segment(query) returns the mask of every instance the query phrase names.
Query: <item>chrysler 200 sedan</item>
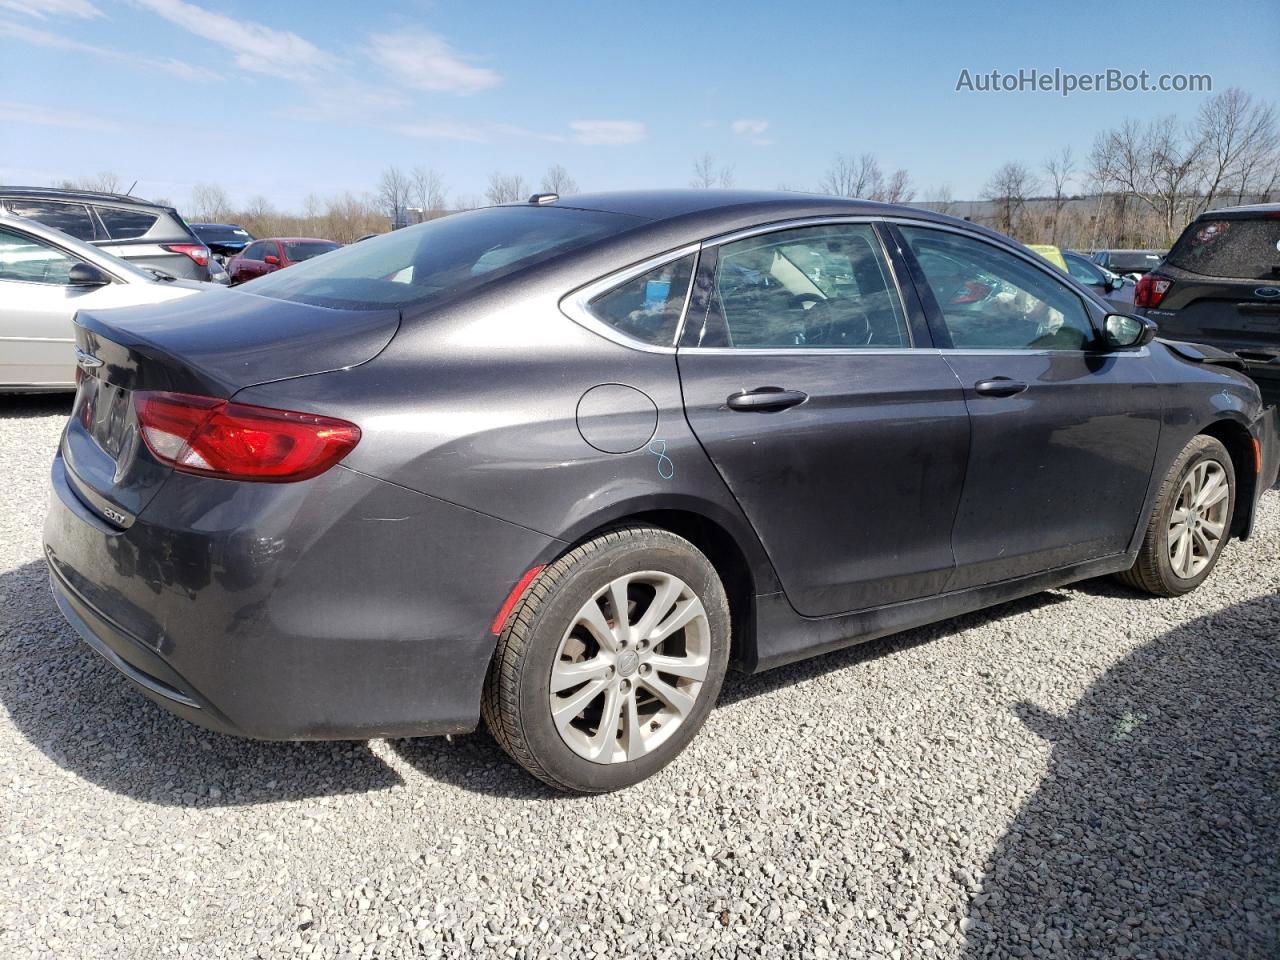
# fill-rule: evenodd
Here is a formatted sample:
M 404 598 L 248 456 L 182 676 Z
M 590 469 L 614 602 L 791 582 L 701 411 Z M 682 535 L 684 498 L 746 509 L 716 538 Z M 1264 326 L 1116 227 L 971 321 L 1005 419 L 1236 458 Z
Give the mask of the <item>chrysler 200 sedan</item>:
M 823 197 L 722 191 L 550 196 L 448 217 L 377 237 L 244 285 L 158 306 L 77 317 L 83 378 L 53 466 L 46 550 L 56 602 L 79 634 L 145 694 L 184 718 L 227 733 L 275 739 L 396 737 L 472 731 L 481 718 L 513 759 L 556 788 L 591 793 L 632 785 L 672 761 L 703 725 L 730 666 L 753 672 L 1067 583 L 1110 573 L 1152 595 L 1181 595 L 1208 577 L 1229 539 L 1249 536 L 1259 495 L 1276 473 L 1273 431 L 1255 386 L 1212 349 L 1157 341 L 1152 322 L 1120 315 L 1070 277 L 997 233 L 927 211 Z

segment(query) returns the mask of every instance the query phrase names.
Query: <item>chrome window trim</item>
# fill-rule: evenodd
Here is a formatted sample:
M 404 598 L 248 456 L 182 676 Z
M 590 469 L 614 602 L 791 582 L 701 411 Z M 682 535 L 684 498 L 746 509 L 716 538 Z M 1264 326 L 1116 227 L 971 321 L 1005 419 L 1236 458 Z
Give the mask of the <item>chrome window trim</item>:
M 809 227 L 846 224 L 866 224 L 871 226 L 875 242 L 893 283 L 902 322 L 909 342 L 908 346 L 831 348 L 779 347 L 707 347 L 691 346 L 678 348 L 681 353 L 718 354 L 742 355 L 746 353 L 762 355 L 886 355 L 927 352 L 934 350 L 931 346 L 923 347 L 915 345 L 901 284 L 888 251 L 880 234 L 873 225 L 886 219 L 878 215 L 836 215 L 792 219 L 744 228 L 702 241 L 701 248 L 718 247 L 751 237 Z M 682 314 L 679 332 L 675 341 L 679 344 L 683 333 L 685 318 Z
M 608 274 L 573 291 L 561 298 L 559 306 L 564 314 L 579 325 L 621 346 L 645 352 L 663 354 L 675 354 L 677 342 L 683 327 L 698 269 L 698 257 L 703 245 L 698 241 L 657 255 Z M 646 343 L 628 335 L 596 317 L 589 309 L 590 301 L 618 286 L 644 274 L 691 255 L 695 257 L 674 337 L 670 345 L 664 346 Z

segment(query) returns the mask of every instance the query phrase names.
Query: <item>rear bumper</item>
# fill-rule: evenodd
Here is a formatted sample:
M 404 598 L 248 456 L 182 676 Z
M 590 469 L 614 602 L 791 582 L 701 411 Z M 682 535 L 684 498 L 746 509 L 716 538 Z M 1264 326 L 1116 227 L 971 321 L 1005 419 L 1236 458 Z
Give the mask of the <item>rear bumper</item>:
M 264 739 L 356 739 L 465 732 L 477 726 L 482 683 L 495 642 L 487 626 L 519 574 L 557 549 L 557 542 L 538 533 L 338 467 L 309 482 L 288 485 L 240 484 L 175 474 L 128 529 L 120 530 L 98 518 L 70 489 L 61 457 L 55 460 L 45 542 L 54 598 L 72 628 L 141 692 L 180 717 L 221 732 Z

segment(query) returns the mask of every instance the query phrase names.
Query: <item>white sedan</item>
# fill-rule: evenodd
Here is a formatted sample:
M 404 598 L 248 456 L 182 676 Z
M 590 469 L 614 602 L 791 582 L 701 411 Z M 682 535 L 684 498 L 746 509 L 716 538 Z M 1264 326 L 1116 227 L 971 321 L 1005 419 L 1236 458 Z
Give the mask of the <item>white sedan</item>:
M 76 358 L 71 319 L 82 308 L 103 309 L 161 302 L 188 296 L 210 285 L 195 281 L 175 279 L 159 271 L 141 269 L 62 232 L 27 219 L 0 215 L 0 392 L 71 390 L 75 387 Z

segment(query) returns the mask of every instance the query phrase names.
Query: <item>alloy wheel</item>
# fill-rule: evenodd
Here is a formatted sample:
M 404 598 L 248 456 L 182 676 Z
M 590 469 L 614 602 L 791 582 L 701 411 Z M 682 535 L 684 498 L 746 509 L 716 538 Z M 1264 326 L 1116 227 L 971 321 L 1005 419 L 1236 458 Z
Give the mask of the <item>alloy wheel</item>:
M 562 638 L 550 675 L 550 709 L 555 726 L 567 746 L 584 759 L 603 764 L 633 761 L 651 752 L 672 736 L 694 709 L 710 664 L 711 630 L 703 603 L 685 582 L 670 574 L 656 571 L 641 571 L 618 577 L 601 588 L 579 609 Z
M 1198 576 L 1212 560 L 1219 544 L 1225 534 L 1230 491 L 1226 471 L 1214 460 L 1203 460 L 1196 464 L 1184 479 L 1170 515 L 1168 530 L 1168 554 L 1173 573 L 1184 580 Z

